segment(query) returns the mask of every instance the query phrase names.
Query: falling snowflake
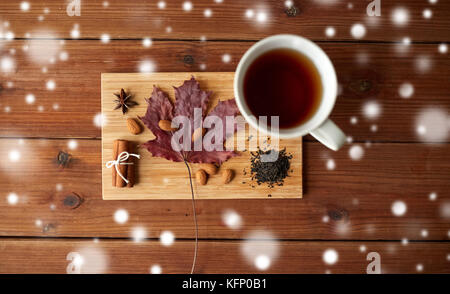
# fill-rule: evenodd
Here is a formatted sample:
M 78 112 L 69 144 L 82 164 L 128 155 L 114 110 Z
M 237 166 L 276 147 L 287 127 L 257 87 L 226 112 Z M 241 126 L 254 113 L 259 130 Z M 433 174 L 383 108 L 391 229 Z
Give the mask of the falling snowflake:
M 450 202 L 445 202 L 440 205 L 440 215 L 442 218 L 449 219 L 450 217 Z M 450 234 L 450 231 L 449 232 Z M 450 238 L 450 235 L 449 236 Z
M 109 43 L 110 41 L 110 35 L 108 34 L 102 34 L 100 38 L 101 42 L 104 43 Z
M 324 262 L 327 264 L 331 265 L 335 264 L 338 260 L 338 254 L 336 250 L 332 249 L 328 249 L 326 250 L 325 250 L 322 257 Z
M 182 6 L 183 10 L 186 11 L 191 11 L 193 8 L 193 4 L 189 1 L 185 1 Z
M 418 264 L 416 265 L 416 269 L 418 272 L 422 272 L 423 270 L 423 265 L 422 264 Z
M 259 270 L 267 270 L 278 255 L 279 253 L 279 244 L 271 232 L 267 231 L 263 231 L 257 230 L 258 231 L 253 231 L 248 234 L 243 242 L 241 242 L 241 253 L 250 264 L 254 266 Z
M 9 193 L 7 196 L 7 200 L 8 204 L 12 205 L 16 205 L 17 204 L 19 200 L 19 196 L 15 193 Z
M 27 2 L 21 2 L 20 7 L 22 11 L 29 11 L 30 7 L 30 4 Z
M 72 261 L 72 263 L 79 268 L 81 274 L 102 274 L 106 272 L 108 268 L 109 263 L 109 259 L 105 252 L 101 248 L 93 247 L 81 247 L 83 248 L 76 249 L 75 252 L 78 253 Z M 96 246 L 95 244 L 91 246 Z
M 267 13 L 263 12 L 258 12 L 256 16 L 256 18 L 259 23 L 263 23 L 266 22 L 268 17 L 267 18 Z
M 433 192 L 429 194 L 429 200 L 431 201 L 435 201 L 437 198 L 437 193 Z
M 161 9 L 165 9 L 166 5 L 165 1 L 159 1 L 157 4 L 158 8 Z
M 449 121 L 449 117 L 447 111 L 441 108 L 433 108 L 435 107 L 423 109 L 416 118 L 415 128 L 420 139 L 425 142 L 445 142 L 448 138 L 450 126 Z
M 152 265 L 152 267 L 150 269 L 150 273 L 153 274 L 160 274 L 162 273 L 162 269 L 160 265 L 154 264 L 156 265 Z
M 415 67 L 418 72 L 423 74 L 428 72 L 431 70 L 432 66 L 432 60 L 429 56 L 425 55 L 419 55 L 415 60 Z
M 358 121 L 357 117 L 354 116 L 350 118 L 350 123 L 354 125 L 358 123 Z
M 222 61 L 225 63 L 229 63 L 231 60 L 231 55 L 229 54 L 226 54 L 222 55 Z
M 97 113 L 94 117 L 93 122 L 96 127 L 101 128 L 101 127 L 106 125 L 106 116 L 101 113 Z
M 147 232 L 145 228 L 143 227 L 134 227 L 131 232 L 131 234 L 133 241 L 137 243 L 141 242 L 147 238 Z
M 120 223 L 118 224 L 123 224 L 127 222 L 129 217 L 129 216 L 128 212 L 124 209 L 117 209 L 114 214 L 114 218 L 115 222 Z
M 430 9 L 426 9 L 422 11 L 424 12 L 422 13 L 424 18 L 426 19 L 430 19 L 431 18 L 433 13 L 432 12 Z
M 77 141 L 72 139 L 73 140 L 69 140 L 68 143 L 68 148 L 72 150 L 75 150 L 78 146 L 78 145 Z
M 401 201 L 396 201 L 392 203 L 391 209 L 392 213 L 396 216 L 402 216 L 406 213 L 407 209 L 405 202 Z
M 142 42 L 144 47 L 148 47 L 147 48 L 151 46 L 152 44 L 152 39 L 148 37 L 144 38 Z
M 375 119 L 379 117 L 381 113 L 381 107 L 379 103 L 375 101 L 367 101 L 363 106 L 363 114 L 364 114 L 366 118 L 373 119 Z
M 286 0 L 284 3 L 286 8 L 289 8 L 293 6 L 293 1 L 289 0 Z
M 15 62 L 13 58 L 8 56 L 6 56 L 1 58 L 0 65 L 1 71 L 4 73 L 11 73 L 15 71 Z
M 245 13 L 245 16 L 248 18 L 253 18 L 254 16 L 254 11 L 251 9 L 247 9 Z
M 55 185 L 57 186 L 55 187 L 56 189 L 56 191 L 62 191 L 63 189 L 63 185 L 59 183 Z
M 328 170 L 334 170 L 336 167 L 335 161 L 332 159 L 328 159 L 326 163 L 326 166 Z
M 13 32 L 9 31 L 7 32 L 6 32 L 4 36 L 7 41 L 9 41 L 13 40 L 15 36 Z
M 365 252 L 366 250 L 367 249 L 365 245 L 361 245 L 359 248 L 360 252 Z
M 46 86 L 47 90 L 54 90 L 56 86 L 56 82 L 55 84 L 54 80 L 49 80 L 46 82 Z
M 391 18 L 392 22 L 397 25 L 399 26 L 403 26 L 407 24 L 409 20 L 409 14 L 408 10 L 402 7 L 398 7 L 400 8 L 396 8 L 392 11 Z
M 259 255 L 255 258 L 254 263 L 255 267 L 260 270 L 266 270 L 270 267 L 271 261 L 270 257 L 269 257 L 265 255 Z
M 149 60 L 145 60 L 140 62 L 138 70 L 142 73 L 151 73 L 155 71 L 156 67 L 155 63 L 153 61 Z
M 80 36 L 79 25 L 77 24 L 76 23 L 71 31 L 71 38 L 76 39 L 78 39 Z
M 25 96 L 25 100 L 27 104 L 33 104 L 35 101 L 35 96 L 32 94 L 28 94 Z
M 399 93 L 400 97 L 407 99 L 411 97 L 414 93 L 414 86 L 410 83 L 406 82 L 402 84 L 401 84 L 399 88 Z
M 210 17 L 212 16 L 212 10 L 210 9 L 205 9 L 204 12 L 204 16 L 209 18 Z
M 349 155 L 352 160 L 360 160 L 364 155 L 364 149 L 359 145 L 353 145 L 349 150 Z
M 358 24 L 354 24 L 351 28 L 351 35 L 356 39 L 360 39 L 364 37 L 366 33 L 366 29 L 362 24 L 356 23 Z
M 241 217 L 236 211 L 232 210 L 226 210 L 222 215 L 222 220 L 225 225 L 231 229 L 237 230 L 235 229 L 240 229 L 242 225 L 242 219 Z
M 27 50 L 26 55 L 29 60 L 39 65 L 46 65 L 49 63 L 55 63 L 58 57 L 61 52 L 62 46 L 61 42 L 57 39 L 57 35 L 53 31 L 40 29 L 32 32 L 34 38 L 26 41 Z M 46 40 L 42 40 L 43 37 Z
M 424 238 L 428 237 L 428 231 L 426 229 L 422 229 L 424 230 L 421 230 L 421 236 Z
M 439 53 L 443 54 L 447 53 L 448 49 L 448 48 L 447 44 L 443 43 L 439 45 L 438 48 Z
M 330 26 L 331 27 L 327 27 L 325 30 L 325 34 L 326 36 L 332 38 L 330 37 L 334 37 L 336 32 L 335 28 Z
M 174 243 L 175 237 L 173 233 L 169 231 L 163 231 L 160 236 L 160 241 L 162 245 L 166 246 L 170 246 Z
M 62 62 L 63 61 L 67 61 L 69 56 L 67 52 L 65 51 L 61 52 L 60 51 L 59 58 Z
M 11 150 L 8 155 L 9 161 L 14 162 L 15 162 L 19 161 L 21 157 L 21 153 L 17 150 Z

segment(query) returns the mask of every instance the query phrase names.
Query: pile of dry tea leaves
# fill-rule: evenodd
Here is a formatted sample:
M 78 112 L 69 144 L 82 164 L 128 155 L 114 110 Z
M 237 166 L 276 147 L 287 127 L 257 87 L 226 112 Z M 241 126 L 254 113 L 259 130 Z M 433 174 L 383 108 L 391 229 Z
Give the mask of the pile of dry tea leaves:
M 271 161 L 265 162 L 261 160 L 261 155 L 265 155 L 273 152 L 277 152 L 274 150 L 263 150 L 259 149 L 255 152 L 251 152 L 251 179 L 257 182 L 258 186 L 266 182 L 271 189 L 276 185 L 278 186 L 282 186 L 286 177 L 287 177 L 290 170 L 290 161 L 293 155 L 286 153 L 286 149 L 278 151 L 278 157 L 275 161 Z

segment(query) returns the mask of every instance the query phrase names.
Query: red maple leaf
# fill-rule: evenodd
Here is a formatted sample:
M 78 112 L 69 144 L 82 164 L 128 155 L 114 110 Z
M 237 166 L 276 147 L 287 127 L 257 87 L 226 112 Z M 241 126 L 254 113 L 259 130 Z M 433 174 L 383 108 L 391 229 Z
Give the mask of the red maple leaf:
M 183 85 L 179 87 L 174 87 L 175 93 L 175 101 L 174 105 L 162 90 L 154 85 L 152 94 L 150 98 L 146 100 L 148 104 L 147 112 L 144 117 L 139 117 L 142 121 L 157 138 L 140 145 L 149 151 L 154 157 L 161 157 L 172 161 L 179 162 L 184 161 L 194 163 L 216 163 L 220 164 L 230 158 L 239 155 L 234 151 L 208 151 L 204 148 L 200 151 L 175 151 L 172 147 L 171 142 L 174 132 L 162 130 L 158 125 L 160 120 L 167 120 L 171 121 L 175 116 L 183 116 L 189 118 L 190 123 L 191 137 L 194 131 L 194 112 L 195 107 L 201 109 L 202 113 L 201 119 L 203 120 L 210 116 L 215 116 L 222 120 L 223 130 L 223 139 L 233 134 L 225 133 L 226 127 L 226 117 L 229 116 L 235 117 L 239 112 L 234 99 L 223 101 L 219 101 L 216 107 L 207 114 L 209 99 L 212 93 L 201 90 L 198 82 L 193 77 L 189 80 L 184 81 Z

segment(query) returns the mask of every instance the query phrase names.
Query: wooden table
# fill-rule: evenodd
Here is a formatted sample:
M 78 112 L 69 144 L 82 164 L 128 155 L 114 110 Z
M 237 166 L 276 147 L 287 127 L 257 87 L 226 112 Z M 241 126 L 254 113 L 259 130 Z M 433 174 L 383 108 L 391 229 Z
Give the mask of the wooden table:
M 0 273 L 66 273 L 73 252 L 85 252 L 100 264 L 94 271 L 113 273 L 146 273 L 157 263 L 164 273 L 188 273 L 192 260 L 194 231 L 190 201 L 103 201 L 101 195 L 101 166 L 99 117 L 100 105 L 100 73 L 105 72 L 136 72 L 147 69 L 165 72 L 188 71 L 233 71 L 244 51 L 261 38 L 280 33 L 298 34 L 314 40 L 327 52 L 335 64 L 341 89 L 332 118 L 349 136 L 349 143 L 338 152 L 332 152 L 308 136 L 304 138 L 305 196 L 300 200 L 222 200 L 197 202 L 200 244 L 196 273 L 366 273 L 368 252 L 380 253 L 382 273 L 450 273 L 450 154 L 448 128 L 450 60 L 441 43 L 448 43 L 450 34 L 450 2 L 442 1 L 432 4 L 425 0 L 381 1 L 381 16 L 366 16 L 367 1 L 338 1 L 330 6 L 311 1 L 293 1 L 293 7 L 286 8 L 284 1 L 193 1 L 192 11 L 183 11 L 181 1 L 168 1 L 162 10 L 155 1 L 108 0 L 83 1 L 80 16 L 67 16 L 65 0 L 30 1 L 29 11 L 21 11 L 20 1 L 0 1 L 0 11 L 3 39 L 0 46 L 3 70 L 0 77 Z M 278 254 L 270 255 L 270 266 L 263 271 L 242 254 L 247 238 L 259 233 L 268 238 Z M 407 25 L 395 24 L 391 16 L 396 7 L 406 7 L 409 17 Z M 233 229 L 223 223 L 223 214 L 230 210 L 241 216 L 242 224 Z M 356 22 L 364 25 L 367 33 L 360 40 L 352 37 L 351 28 Z M 172 246 L 163 246 L 158 240 L 163 231 L 172 232 L 176 239 Z M 146 239 L 135 243 L 131 237 L 136 226 L 146 229 Z M 119 208 L 129 213 L 128 221 L 122 224 L 115 222 L 113 216 Z M 329 248 L 338 254 L 337 262 L 328 265 L 322 257 Z M 360 146 L 364 152 L 361 160 L 352 160 L 350 155 L 353 146 Z M 398 93 L 409 94 L 403 83 L 411 83 L 415 92 L 407 100 Z M 150 48 L 143 45 L 143 37 L 153 38 Z M 432 18 L 423 17 L 423 9 L 432 9 Z M 327 27 L 335 28 L 335 36 L 324 34 Z M 109 42 L 99 41 L 103 33 L 109 35 Z M 406 205 L 406 212 L 402 214 L 402 205 L 394 205 L 397 200 Z M 212 17 L 204 17 L 204 9 L 211 9 Z M 230 57 L 230 62 L 223 62 L 225 53 Z

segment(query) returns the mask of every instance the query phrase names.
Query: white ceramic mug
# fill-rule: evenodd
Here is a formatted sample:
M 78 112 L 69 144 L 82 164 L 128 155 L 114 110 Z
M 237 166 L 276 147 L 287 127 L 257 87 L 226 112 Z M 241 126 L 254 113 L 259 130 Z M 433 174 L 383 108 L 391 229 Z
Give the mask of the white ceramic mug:
M 338 84 L 336 74 L 332 63 L 322 49 L 310 40 L 294 35 L 283 34 L 269 37 L 262 40 L 253 45 L 243 56 L 240 61 L 237 68 L 234 81 L 234 91 L 237 104 L 241 113 L 246 120 L 252 127 L 269 135 L 273 135 L 267 126 L 260 126 L 247 105 L 244 96 L 243 83 L 244 85 L 244 77 L 249 67 L 253 62 L 257 58 L 268 51 L 281 48 L 290 49 L 297 51 L 309 58 L 315 66 L 321 78 L 322 92 L 322 96 L 321 103 L 316 111 L 309 120 L 295 127 L 286 129 L 279 129 L 278 134 L 279 138 L 291 138 L 303 136 L 309 133 L 324 145 L 333 150 L 337 150 L 344 144 L 346 137 L 342 130 L 338 127 L 328 118 L 334 106 L 336 100 Z

